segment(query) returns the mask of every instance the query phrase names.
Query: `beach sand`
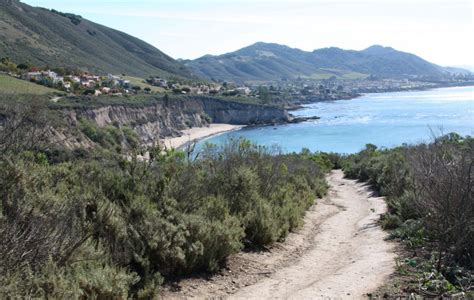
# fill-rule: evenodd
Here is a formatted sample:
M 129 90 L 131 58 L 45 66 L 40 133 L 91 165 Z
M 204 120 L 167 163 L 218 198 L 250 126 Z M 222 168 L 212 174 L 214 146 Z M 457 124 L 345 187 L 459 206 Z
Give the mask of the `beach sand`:
M 178 149 L 184 147 L 187 143 L 203 139 L 212 136 L 220 134 L 231 131 L 238 130 L 245 127 L 241 125 L 219 124 L 211 124 L 206 127 L 198 127 L 185 130 L 182 131 L 183 135 L 180 137 L 165 138 L 162 142 L 163 142 L 166 148 L 171 149 L 171 148 Z

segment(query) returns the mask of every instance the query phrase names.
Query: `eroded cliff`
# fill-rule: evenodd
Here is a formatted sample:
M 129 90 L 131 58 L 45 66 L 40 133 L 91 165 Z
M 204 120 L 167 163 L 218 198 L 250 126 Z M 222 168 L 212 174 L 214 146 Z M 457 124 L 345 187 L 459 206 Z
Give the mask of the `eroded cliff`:
M 85 106 L 63 109 L 62 112 L 69 126 L 73 128 L 79 128 L 81 120 L 87 120 L 102 128 L 109 126 L 120 128 L 127 127 L 132 129 L 138 136 L 141 143 L 150 144 L 166 137 L 180 136 L 183 129 L 206 126 L 211 123 L 225 123 L 239 125 L 251 125 L 280 123 L 287 122 L 290 118 L 286 110 L 275 107 L 229 101 L 208 97 L 187 97 L 185 98 L 156 98 L 152 103 L 141 105 L 113 104 L 109 105 Z M 79 138 L 67 138 L 61 137 L 69 148 L 84 146 L 93 146 L 93 142 L 81 133 Z

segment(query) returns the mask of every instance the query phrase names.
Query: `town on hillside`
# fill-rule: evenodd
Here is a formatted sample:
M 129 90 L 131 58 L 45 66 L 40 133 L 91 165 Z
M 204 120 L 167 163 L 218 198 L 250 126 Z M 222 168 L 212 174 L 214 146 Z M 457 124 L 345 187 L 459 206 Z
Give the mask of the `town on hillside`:
M 430 88 L 470 84 L 474 83 L 474 75 L 455 74 L 448 80 L 438 81 L 433 79 L 421 77 L 414 77 L 397 79 L 389 78 L 379 78 L 372 75 L 355 79 L 345 79 L 334 76 L 318 79 L 303 77 L 298 77 L 294 79 L 283 78 L 279 80 L 238 83 L 219 80 L 199 82 L 177 78 L 167 79 L 157 76 L 151 76 L 146 79 L 131 77 L 125 75 L 103 74 L 96 74 L 75 69 L 58 67 L 54 68 L 42 68 L 23 63 L 17 64 L 8 57 L 0 59 L 0 72 L 15 78 L 51 88 L 70 94 L 98 97 L 102 95 L 119 96 L 143 94 L 170 93 L 178 95 L 200 95 L 219 96 L 229 98 L 253 98 L 264 104 L 271 104 L 306 103 L 318 101 L 346 99 L 352 99 L 363 93 L 370 93 L 415 90 L 421 90 Z

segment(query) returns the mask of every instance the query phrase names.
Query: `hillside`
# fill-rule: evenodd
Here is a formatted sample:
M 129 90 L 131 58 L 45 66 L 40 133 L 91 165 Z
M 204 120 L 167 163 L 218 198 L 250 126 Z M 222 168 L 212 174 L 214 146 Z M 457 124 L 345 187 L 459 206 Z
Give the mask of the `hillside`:
M 61 91 L 57 90 L 33 83 L 15 78 L 4 74 L 0 74 L 0 95 L 19 94 L 29 94 L 44 95 L 48 94 L 61 93 Z
M 187 78 L 191 76 L 190 71 L 176 61 L 159 50 L 143 41 L 122 32 L 89 21 L 79 16 L 30 6 L 15 0 L 0 0 L 0 57 L 9 57 L 18 64 L 27 62 L 40 67 L 66 67 L 77 68 L 96 73 L 105 73 L 124 74 L 140 77 L 147 77 L 151 75 L 167 77 L 174 76 Z
M 392 48 L 375 45 L 361 51 L 347 50 L 333 47 L 316 50 L 312 52 L 308 52 L 277 44 L 257 43 L 234 52 L 218 56 L 207 55 L 195 60 L 184 61 L 185 65 L 193 69 L 198 75 L 209 78 L 240 82 L 244 81 L 277 80 L 286 78 L 307 77 L 318 79 L 328 78 L 334 76 L 344 79 L 352 79 L 363 78 L 373 75 L 386 78 L 398 78 L 414 76 L 422 76 L 439 77 L 449 72 L 450 70 L 431 63 L 413 54 L 398 51 Z

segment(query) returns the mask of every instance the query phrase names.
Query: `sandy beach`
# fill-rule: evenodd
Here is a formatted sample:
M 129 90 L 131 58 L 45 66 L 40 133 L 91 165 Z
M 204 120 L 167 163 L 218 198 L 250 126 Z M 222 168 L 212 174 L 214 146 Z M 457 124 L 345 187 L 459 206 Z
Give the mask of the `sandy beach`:
M 165 147 L 170 148 L 178 149 L 183 147 L 189 142 L 203 139 L 215 135 L 221 134 L 230 131 L 238 130 L 245 127 L 241 125 L 219 124 L 211 124 L 206 127 L 198 127 L 185 130 L 182 131 L 183 135 L 180 137 L 165 138 L 163 141 Z

